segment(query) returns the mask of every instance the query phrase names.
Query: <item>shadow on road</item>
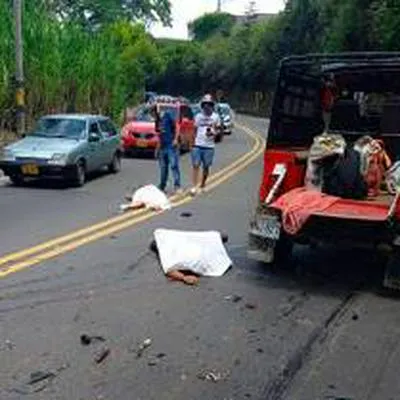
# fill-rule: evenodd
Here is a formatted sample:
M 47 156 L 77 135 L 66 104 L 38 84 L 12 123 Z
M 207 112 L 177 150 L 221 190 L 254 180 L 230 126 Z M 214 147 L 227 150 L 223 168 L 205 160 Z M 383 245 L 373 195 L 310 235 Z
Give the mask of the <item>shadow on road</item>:
M 69 182 L 61 178 L 51 178 L 45 179 L 29 179 L 17 186 L 12 184 L 11 182 L 7 183 L 3 188 L 11 187 L 15 189 L 19 189 L 30 188 L 46 190 L 58 190 L 77 189 Z M 97 172 L 91 173 L 87 176 L 87 180 L 86 184 L 103 178 L 106 176 L 110 175 L 108 171 L 103 170 Z
M 342 249 L 328 246 L 312 249 L 307 246 L 296 246 L 292 263 L 288 265 L 268 265 L 247 259 L 245 246 L 228 252 L 234 261 L 235 268 L 245 272 L 246 279 L 251 279 L 267 287 L 293 288 L 294 285 L 300 290 L 330 296 L 355 291 L 372 292 L 376 294 L 387 294 L 382 288 L 382 283 L 386 258 L 376 250 Z M 396 293 L 390 295 L 397 297 Z

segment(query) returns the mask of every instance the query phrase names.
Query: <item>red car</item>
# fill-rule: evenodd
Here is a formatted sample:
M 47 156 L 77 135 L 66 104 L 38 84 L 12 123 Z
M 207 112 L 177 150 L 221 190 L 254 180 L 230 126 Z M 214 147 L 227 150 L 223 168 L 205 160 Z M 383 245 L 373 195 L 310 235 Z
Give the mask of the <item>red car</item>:
M 159 139 L 159 134 L 156 130 L 155 125 L 155 121 L 148 108 L 143 106 L 137 113 L 135 119 L 124 126 L 122 130 L 122 135 L 123 147 L 126 154 L 132 153 L 136 151 L 141 151 L 154 152 L 157 146 Z M 176 122 L 176 128 L 180 135 L 180 147 L 181 151 L 188 151 L 194 135 L 194 117 L 191 108 L 186 104 L 178 102 L 173 102 L 169 103 L 162 103 L 159 105 L 160 111 L 170 111 Z

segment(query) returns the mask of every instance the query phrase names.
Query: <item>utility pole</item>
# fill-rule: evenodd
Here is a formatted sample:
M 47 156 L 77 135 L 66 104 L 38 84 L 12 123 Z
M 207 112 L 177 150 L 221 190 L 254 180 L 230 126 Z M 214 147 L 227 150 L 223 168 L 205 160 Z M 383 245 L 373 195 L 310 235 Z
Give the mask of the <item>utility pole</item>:
M 222 0 L 217 0 L 217 12 L 220 13 L 222 9 Z
M 18 135 L 23 135 L 25 132 L 25 100 L 24 81 L 23 58 L 23 48 L 22 25 L 22 16 L 23 0 L 13 0 L 14 2 L 15 35 L 15 49 L 16 69 L 15 78 L 16 90 L 15 94 L 16 98 L 16 109 L 17 127 L 17 131 Z

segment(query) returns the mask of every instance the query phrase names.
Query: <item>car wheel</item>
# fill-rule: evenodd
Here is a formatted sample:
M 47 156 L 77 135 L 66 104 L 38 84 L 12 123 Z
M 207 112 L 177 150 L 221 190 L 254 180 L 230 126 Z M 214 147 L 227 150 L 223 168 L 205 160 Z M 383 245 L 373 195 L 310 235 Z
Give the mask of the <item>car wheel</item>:
M 84 162 L 80 161 L 81 162 L 78 162 L 75 168 L 75 176 L 73 182 L 75 187 L 83 187 L 86 181 L 86 170 Z
M 109 166 L 109 171 L 114 174 L 120 172 L 121 168 L 121 156 L 117 153 L 115 153 L 113 157 L 112 161 Z
M 21 186 L 24 182 L 24 177 L 20 175 L 13 175 L 9 177 L 13 185 L 17 186 Z

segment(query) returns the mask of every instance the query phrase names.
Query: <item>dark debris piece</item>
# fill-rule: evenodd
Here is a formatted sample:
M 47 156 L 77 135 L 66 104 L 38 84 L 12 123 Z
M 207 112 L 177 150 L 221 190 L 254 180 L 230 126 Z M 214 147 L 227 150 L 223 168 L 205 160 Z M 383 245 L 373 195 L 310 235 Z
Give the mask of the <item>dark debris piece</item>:
M 111 350 L 107 348 L 103 350 L 95 357 L 95 362 L 98 364 L 102 363 L 110 354 Z

